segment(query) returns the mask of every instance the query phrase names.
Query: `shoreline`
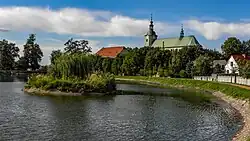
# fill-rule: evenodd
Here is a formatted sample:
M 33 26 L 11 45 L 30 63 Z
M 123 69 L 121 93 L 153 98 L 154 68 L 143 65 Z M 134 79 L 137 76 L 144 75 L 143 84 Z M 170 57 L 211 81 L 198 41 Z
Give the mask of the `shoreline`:
M 232 141 L 246 141 L 250 136 L 250 104 L 249 100 L 237 99 L 222 93 L 222 92 L 217 91 L 205 90 L 198 87 L 190 87 L 183 85 L 170 85 L 159 82 L 151 81 L 147 80 L 143 80 L 120 78 L 116 78 L 116 80 L 121 81 L 127 81 L 144 84 L 163 85 L 161 86 L 167 85 L 165 86 L 172 87 L 182 89 L 184 89 L 193 88 L 193 89 L 206 91 L 210 93 L 217 98 L 216 99 L 212 101 L 219 105 L 227 108 L 229 107 L 234 110 L 231 112 L 237 112 L 237 116 L 238 114 L 242 119 L 243 124 L 236 134 L 233 136 Z M 47 90 L 49 91 L 33 88 L 24 88 L 23 91 L 33 95 L 39 95 L 60 96 L 101 96 L 108 95 L 105 93 L 98 93 L 97 92 L 81 93 L 63 92 L 56 90 Z
M 102 96 L 107 94 L 105 93 L 92 92 L 86 93 L 79 93 L 67 92 L 63 92 L 56 90 L 43 90 L 35 88 L 24 88 L 23 91 L 29 94 L 34 95 L 38 95 L 45 96 L 43 95 L 52 96 Z
M 249 140 L 250 134 L 250 104 L 249 100 L 237 99 L 217 91 L 205 90 L 207 91 L 217 98 L 217 100 L 213 102 L 215 102 L 221 106 L 225 106 L 230 107 L 238 112 L 242 118 L 243 122 L 243 124 L 240 130 L 236 133 L 232 139 L 232 141 L 247 141 L 248 138 Z M 164 85 L 163 83 L 145 80 L 128 79 L 124 78 L 118 78 L 115 80 L 126 81 L 131 81 L 144 83 L 155 84 Z M 183 85 L 169 85 L 165 84 L 168 86 L 178 88 L 190 88 Z M 202 90 L 198 87 L 193 88 L 196 89 Z

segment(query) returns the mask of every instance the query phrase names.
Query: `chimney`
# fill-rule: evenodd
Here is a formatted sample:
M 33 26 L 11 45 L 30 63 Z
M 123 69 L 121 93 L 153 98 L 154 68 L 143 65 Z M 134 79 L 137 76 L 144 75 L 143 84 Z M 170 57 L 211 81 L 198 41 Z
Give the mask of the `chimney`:
M 246 54 L 242 54 L 243 57 L 246 58 Z

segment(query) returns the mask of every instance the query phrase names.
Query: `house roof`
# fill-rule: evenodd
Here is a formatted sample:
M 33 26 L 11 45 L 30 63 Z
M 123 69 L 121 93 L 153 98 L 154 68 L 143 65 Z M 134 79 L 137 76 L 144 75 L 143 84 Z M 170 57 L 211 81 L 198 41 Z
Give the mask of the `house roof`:
M 196 38 L 194 37 L 196 36 L 191 35 L 189 36 L 185 36 L 182 38 L 178 37 L 168 38 L 159 39 L 155 40 L 152 46 L 155 47 L 165 47 L 169 48 L 173 47 L 177 47 L 192 46 L 196 46 L 200 45 Z
M 103 57 L 107 57 L 114 58 L 124 50 L 126 48 L 123 46 L 118 46 L 114 47 L 109 47 L 101 48 L 96 54 Z
M 231 56 L 236 60 L 250 60 L 250 56 L 245 55 L 245 57 L 241 54 L 235 54 Z

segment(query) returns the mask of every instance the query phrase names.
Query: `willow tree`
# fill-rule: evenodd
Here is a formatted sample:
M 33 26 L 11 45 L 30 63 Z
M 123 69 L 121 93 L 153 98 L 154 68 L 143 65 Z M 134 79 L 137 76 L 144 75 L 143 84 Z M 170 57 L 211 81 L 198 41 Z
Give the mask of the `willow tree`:
M 92 56 L 84 54 L 77 53 L 75 54 L 64 54 L 57 58 L 52 66 L 51 71 L 52 74 L 57 77 L 65 79 L 72 77 L 76 77 L 80 78 L 85 79 L 93 72 L 93 67 L 94 65 L 92 60 Z

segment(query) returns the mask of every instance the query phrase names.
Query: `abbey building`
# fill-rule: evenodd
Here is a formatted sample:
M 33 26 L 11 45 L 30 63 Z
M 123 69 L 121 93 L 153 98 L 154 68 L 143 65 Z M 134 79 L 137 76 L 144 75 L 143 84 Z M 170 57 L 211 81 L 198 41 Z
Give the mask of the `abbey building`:
M 186 36 L 184 35 L 184 31 L 182 26 L 181 31 L 179 37 L 163 38 L 158 39 L 158 36 L 154 30 L 154 26 L 152 18 L 152 15 L 151 18 L 148 32 L 144 35 L 144 46 L 149 47 L 159 47 L 163 49 L 174 50 L 178 50 L 184 47 L 199 46 L 201 46 L 197 40 L 194 35 Z

